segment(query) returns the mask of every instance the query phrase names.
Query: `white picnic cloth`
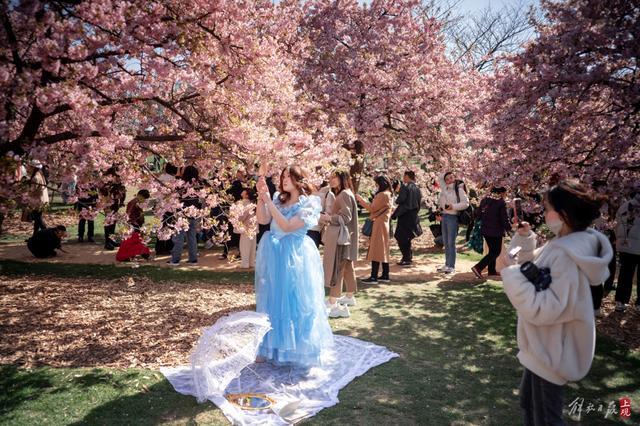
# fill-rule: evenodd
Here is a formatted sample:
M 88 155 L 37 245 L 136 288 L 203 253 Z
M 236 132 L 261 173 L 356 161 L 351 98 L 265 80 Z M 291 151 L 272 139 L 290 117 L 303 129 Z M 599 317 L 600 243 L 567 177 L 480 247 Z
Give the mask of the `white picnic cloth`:
M 338 404 L 338 392 L 354 379 L 374 367 L 384 363 L 399 355 L 384 347 L 346 336 L 334 335 L 334 348 L 323 356 L 321 366 L 305 369 L 287 366 L 276 366 L 268 362 L 253 364 L 243 370 L 239 378 L 232 380 L 224 393 L 264 393 L 276 401 L 272 410 L 250 411 L 239 408 L 227 401 L 224 395 L 209 396 L 209 400 L 219 407 L 227 418 L 235 425 L 286 425 L 314 415 L 323 409 Z M 180 394 L 196 396 L 192 369 L 188 366 L 161 368 L 162 373 Z M 285 411 L 285 418 L 279 416 L 280 410 L 289 403 L 293 403 Z M 297 409 L 292 414 L 290 408 L 297 405 Z

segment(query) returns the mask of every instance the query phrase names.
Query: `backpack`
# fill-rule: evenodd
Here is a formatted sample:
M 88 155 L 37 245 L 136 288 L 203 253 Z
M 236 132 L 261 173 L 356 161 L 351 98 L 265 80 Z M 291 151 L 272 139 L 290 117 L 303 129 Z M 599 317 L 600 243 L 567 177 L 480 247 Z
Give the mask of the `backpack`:
M 473 221 L 473 210 L 471 206 L 471 205 L 464 210 L 459 212 L 458 216 L 458 220 L 460 224 L 467 226 L 471 224 Z M 455 187 L 455 191 L 458 204 L 460 201 L 459 191 L 459 187 L 457 184 Z

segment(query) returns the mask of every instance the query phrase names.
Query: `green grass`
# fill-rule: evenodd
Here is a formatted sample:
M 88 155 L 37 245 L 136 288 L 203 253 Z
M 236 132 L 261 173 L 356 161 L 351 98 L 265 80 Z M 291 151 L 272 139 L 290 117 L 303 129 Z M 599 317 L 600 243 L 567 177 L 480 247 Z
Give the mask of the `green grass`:
M 177 394 L 159 372 L 147 370 L 85 369 L 38 368 L 31 370 L 19 369 L 13 366 L 0 366 L 0 424 L 15 425 L 45 424 L 50 425 L 119 425 L 128 424 L 143 425 L 166 424 L 225 424 L 224 417 L 220 411 L 212 409 L 210 404 L 197 404 L 194 398 Z
M 370 287 L 359 293 L 358 304 L 349 320 L 332 320 L 332 326 L 337 333 L 350 335 L 385 346 L 398 353 L 401 357 L 373 369 L 347 386 L 339 395 L 340 404 L 322 411 L 307 424 L 496 424 L 511 425 L 520 423 L 517 390 L 522 370 L 515 357 L 517 351 L 515 336 L 516 315 L 498 283 L 492 282 L 479 285 L 451 282 L 401 283 Z M 0 424 L 14 425 L 47 424 L 226 424 L 221 412 L 210 404 L 197 405 L 194 398 L 178 395 L 158 372 L 147 370 L 40 368 L 26 370 L 9 365 L 0 367 Z M 585 409 L 588 403 L 617 401 L 624 396 L 632 397 L 635 423 L 640 422 L 638 411 L 640 404 L 640 353 L 628 351 L 605 339 L 599 338 L 593 367 L 586 379 L 568 386 L 564 406 L 577 397 L 585 398 Z M 69 276 L 84 270 L 82 266 L 50 264 L 30 273 Z M 117 267 L 89 266 L 85 272 L 105 277 L 125 273 L 152 273 L 144 267 L 133 271 Z M 164 270 L 153 272 L 154 279 L 185 281 L 196 275 L 196 271 Z M 231 282 L 248 281 L 245 273 L 218 274 L 207 272 L 211 282 L 218 282 L 225 277 Z M 582 424 L 614 424 L 599 413 L 583 414 Z M 19 268 L 24 266 L 16 262 L 2 262 L 2 274 L 19 275 Z
M 232 283 L 253 283 L 253 272 L 217 272 L 202 270 L 194 270 L 186 271 L 148 265 L 141 265 L 135 269 L 126 264 L 122 266 L 93 264 L 72 264 L 41 262 L 30 263 L 6 260 L 0 260 L 0 275 L 13 276 L 22 276 L 26 274 L 45 276 L 55 275 L 59 277 L 78 278 L 113 279 L 125 277 L 146 277 L 155 282 L 189 282 Z

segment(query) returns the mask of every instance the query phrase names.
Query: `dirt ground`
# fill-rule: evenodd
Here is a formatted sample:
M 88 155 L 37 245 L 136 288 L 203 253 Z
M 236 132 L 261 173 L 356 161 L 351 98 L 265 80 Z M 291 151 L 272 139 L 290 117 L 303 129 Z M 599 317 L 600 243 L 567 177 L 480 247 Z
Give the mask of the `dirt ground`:
M 5 280 L 0 285 L 1 300 L 0 321 L 0 362 L 31 366 L 41 365 L 85 367 L 93 366 L 128 367 L 156 367 L 162 365 L 178 365 L 188 363 L 188 355 L 204 327 L 213 324 L 221 316 L 232 311 L 255 309 L 253 285 L 217 285 L 194 283 L 171 284 L 131 278 L 109 281 L 100 281 L 84 279 L 66 279 L 27 276 Z
M 25 277 L 3 277 L 0 288 L 0 362 L 23 365 L 80 366 L 138 367 L 155 368 L 165 365 L 178 365 L 188 363 L 188 356 L 201 333 L 202 328 L 213 324 L 221 316 L 231 311 L 255 309 L 252 283 L 237 285 L 213 285 L 209 283 L 156 283 L 144 278 L 133 278 L 101 281 L 83 278 L 73 279 L 53 277 L 30 276 L 25 269 Z M 417 263 L 409 268 L 391 264 L 391 277 L 395 282 L 436 283 L 445 280 L 461 284 L 478 282 L 469 271 L 473 263 L 461 257 L 457 262 L 458 274 L 446 276 L 436 273 L 437 261 L 427 253 L 435 253 L 429 235 L 416 240 Z M 629 311 L 623 314 L 614 312 L 613 296 L 603 301 L 604 318 L 597 321 L 598 331 L 634 350 L 640 350 L 640 314 Z M 101 244 L 68 242 L 62 245 L 68 252 L 46 262 L 109 264 L 130 268 L 132 263 L 115 262 L 115 252 L 104 250 Z M 240 262 L 218 259 L 219 251 L 201 250 L 198 265 L 180 266 L 181 270 L 230 271 L 239 270 Z M 28 262 L 41 262 L 32 257 L 23 243 L 0 243 L 0 258 Z M 362 278 L 368 276 L 370 265 L 361 259 L 356 266 L 356 274 Z M 148 263 L 167 268 L 168 256 L 159 256 Z

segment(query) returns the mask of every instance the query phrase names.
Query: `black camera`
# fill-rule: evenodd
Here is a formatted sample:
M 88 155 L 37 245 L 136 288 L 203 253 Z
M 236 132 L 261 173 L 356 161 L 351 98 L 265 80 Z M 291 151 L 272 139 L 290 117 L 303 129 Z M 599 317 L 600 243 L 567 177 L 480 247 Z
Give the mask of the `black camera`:
M 552 279 L 549 268 L 539 268 L 533 263 L 528 261 L 521 265 L 520 270 L 525 277 L 535 286 L 537 292 L 547 289 L 551 283 Z

